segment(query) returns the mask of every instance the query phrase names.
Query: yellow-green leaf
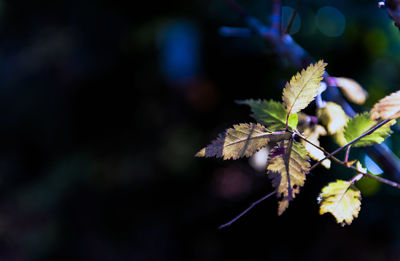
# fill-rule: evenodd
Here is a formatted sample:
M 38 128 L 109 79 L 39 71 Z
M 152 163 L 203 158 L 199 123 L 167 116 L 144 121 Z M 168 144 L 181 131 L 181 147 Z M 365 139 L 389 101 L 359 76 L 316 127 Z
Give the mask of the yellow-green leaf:
M 375 120 L 379 118 L 383 120 L 390 119 L 396 119 L 400 117 L 400 91 L 397 91 L 387 96 L 382 99 L 377 103 L 374 105 L 371 111 L 371 120 Z
M 259 100 L 247 99 L 249 100 L 238 101 L 237 104 L 244 104 L 249 105 L 252 111 L 252 116 L 259 122 L 265 125 L 268 130 L 275 131 L 280 130 L 284 130 L 286 126 L 286 112 L 285 105 L 279 102 L 263 100 Z M 292 128 L 292 129 L 296 129 L 298 121 L 298 117 L 297 114 L 291 114 L 289 117 L 288 126 Z
M 263 126 L 259 124 L 249 123 L 251 124 L 243 124 L 235 125 L 231 128 L 220 134 L 218 138 L 209 145 L 201 150 L 195 155 L 198 157 L 215 157 L 219 158 L 223 157 L 224 160 L 231 159 L 237 159 L 246 156 L 247 158 L 271 142 L 277 142 L 291 137 L 291 133 L 274 134 L 269 131 Z
M 342 146 L 343 146 L 347 144 L 347 141 L 344 136 L 344 129 L 342 129 L 342 130 L 332 135 L 334 136 L 332 137 L 334 141 L 335 141 L 337 145 Z
M 366 99 L 367 99 L 368 93 L 365 89 L 363 89 L 359 83 L 352 79 L 341 77 L 335 77 L 335 78 L 337 85 L 342 91 L 345 97 L 350 101 L 356 104 L 357 104 L 361 105 L 365 103 Z
M 306 128 L 303 133 L 303 136 L 309 140 L 310 142 L 318 146 L 320 145 L 319 138 L 321 136 L 325 136 L 327 133 L 325 129 L 325 128 L 320 125 L 315 125 Z M 312 159 L 317 161 L 321 160 L 325 158 L 325 154 L 319 149 L 304 140 L 301 140 L 301 142 L 309 154 Z M 329 169 L 331 165 L 331 162 L 328 158 L 321 163 L 325 168 Z
M 373 127 L 378 124 L 378 122 L 370 119 L 370 112 L 365 112 L 361 114 L 358 114 L 353 118 L 348 121 L 344 129 L 344 136 L 348 143 L 349 142 L 355 139 L 363 134 L 369 130 Z M 389 137 L 392 132 L 390 128 L 395 123 L 395 119 L 386 124 L 376 130 L 372 133 L 364 137 L 356 142 L 351 146 L 359 147 L 372 145 L 376 143 L 381 143 L 388 137 Z
M 282 199 L 279 204 L 278 215 L 282 214 L 288 206 L 290 199 L 291 201 L 300 190 L 300 187 L 304 185 L 305 179 L 310 167 L 309 158 L 307 152 L 302 144 L 292 140 L 286 140 L 279 143 L 279 145 L 272 149 L 269 156 L 269 163 L 267 168 L 269 177 L 272 181 L 272 185 L 276 188 L 277 196 Z
M 353 186 L 350 182 L 341 180 L 336 180 L 338 181 L 330 183 L 325 187 L 323 188 L 321 194 L 319 195 L 320 207 L 320 214 L 330 213 L 336 218 L 337 222 L 343 226 L 346 224 L 350 225 L 354 218 L 358 217 L 358 214 L 360 210 L 361 202 L 361 194 L 359 190 Z
M 328 131 L 328 133 L 332 135 L 341 131 L 342 131 L 348 120 L 348 116 L 345 113 L 341 106 L 333 102 L 327 102 L 325 107 L 321 108 L 317 110 L 317 114 L 321 121 L 326 127 Z
M 286 110 L 287 114 L 291 114 L 296 113 L 307 107 L 310 102 L 314 100 L 318 92 L 320 82 L 324 73 L 324 69 L 326 65 L 322 60 L 315 64 L 311 64 L 307 69 L 301 71 L 301 73 L 297 73 L 286 85 L 283 91 L 283 101 L 286 105 Z

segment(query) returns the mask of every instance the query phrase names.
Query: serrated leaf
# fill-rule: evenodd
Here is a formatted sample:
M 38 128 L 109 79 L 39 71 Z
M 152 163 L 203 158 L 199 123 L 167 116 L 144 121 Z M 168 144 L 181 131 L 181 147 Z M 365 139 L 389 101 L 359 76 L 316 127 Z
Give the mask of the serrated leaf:
M 261 123 L 267 127 L 267 129 L 271 131 L 284 130 L 286 126 L 286 115 L 287 117 L 285 106 L 283 103 L 273 101 L 273 100 L 268 101 L 266 100 L 259 100 L 247 99 L 249 100 L 238 101 L 237 104 L 245 104 L 251 107 L 252 112 L 251 116 Z M 298 117 L 296 113 L 289 116 L 288 124 L 292 129 L 296 129 L 298 121 Z
M 304 71 L 304 69 L 291 78 L 290 83 L 287 83 L 283 91 L 283 101 L 286 105 L 287 114 L 291 114 L 296 113 L 307 107 L 310 102 L 314 100 L 318 92 L 320 82 L 324 73 L 324 69 L 327 64 L 322 61 L 317 62 L 319 63 L 309 65 Z
M 337 222 L 343 226 L 346 224 L 350 225 L 354 218 L 358 217 L 358 214 L 360 210 L 361 202 L 361 194 L 359 190 L 353 186 L 349 181 L 338 180 L 329 184 L 323 188 L 321 194 L 319 195 L 320 205 L 320 214 L 330 213 L 336 218 Z
M 318 146 L 320 145 L 319 138 L 321 136 L 325 136 L 327 133 L 325 129 L 325 128 L 320 125 L 313 125 L 315 126 L 310 126 L 305 129 L 303 133 L 303 136 L 309 140 L 310 142 Z M 304 140 L 301 140 L 301 142 L 309 154 L 312 159 L 317 161 L 321 160 L 325 158 L 325 154 L 320 150 L 314 146 Z M 331 162 L 328 158 L 321 163 L 325 168 L 329 169 L 331 165 Z
M 255 153 L 270 142 L 277 142 L 291 137 L 291 133 L 276 134 L 272 133 L 260 124 L 255 124 L 253 123 L 247 124 L 243 124 L 236 125 L 228 129 L 223 133 L 209 145 L 201 150 L 195 155 L 198 157 L 215 157 L 219 158 L 223 157 L 224 160 L 231 159 L 237 159 L 245 156 L 248 157 Z
M 377 103 L 374 105 L 371 111 L 371 120 L 375 120 L 379 118 L 383 120 L 390 119 L 396 119 L 400 117 L 400 91 L 397 91 L 383 98 Z
M 290 199 L 291 201 L 300 190 L 300 187 L 304 185 L 305 179 L 310 167 L 309 158 L 307 152 L 302 144 L 292 140 L 286 140 L 279 143 L 279 145 L 272 149 L 269 156 L 269 163 L 267 168 L 269 177 L 272 181 L 272 185 L 276 188 L 277 196 L 282 199 L 279 201 L 278 215 L 282 214 L 288 206 Z
M 344 136 L 347 141 L 348 142 L 352 141 L 366 132 L 376 125 L 378 122 L 370 119 L 370 112 L 365 112 L 361 114 L 357 114 L 354 118 L 350 119 L 344 129 Z M 364 137 L 351 146 L 358 147 L 367 146 L 372 145 L 376 143 L 381 143 L 388 137 L 389 137 L 392 132 L 390 128 L 394 123 L 395 125 L 395 120 L 393 120 L 379 128 L 369 135 Z
M 359 83 L 352 79 L 341 77 L 335 77 L 336 82 L 338 87 L 342 90 L 342 92 L 347 99 L 352 102 L 360 105 L 364 104 L 367 98 L 368 94 L 368 92 L 364 89 L 363 89 Z
M 333 102 L 327 102 L 325 107 L 321 108 L 317 110 L 317 114 L 321 121 L 326 127 L 330 135 L 337 133 L 341 131 L 342 131 L 348 120 L 348 116 L 345 113 L 341 106 Z

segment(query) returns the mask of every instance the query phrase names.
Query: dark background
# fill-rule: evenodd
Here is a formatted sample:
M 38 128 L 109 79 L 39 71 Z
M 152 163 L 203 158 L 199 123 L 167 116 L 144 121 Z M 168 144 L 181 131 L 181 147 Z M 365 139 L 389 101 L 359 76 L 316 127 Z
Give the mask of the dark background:
M 234 104 L 237 99 L 262 98 L 280 100 L 282 87 L 296 70 L 278 56 L 258 37 L 244 38 L 223 37 L 217 32 L 221 26 L 243 26 L 243 21 L 222 0 L 196 1 L 0 1 L 0 260 L 245 260 L 400 260 L 400 192 L 367 179 L 359 184 L 364 195 L 359 216 L 351 226 L 340 227 L 329 213 L 320 217 L 316 198 L 322 186 L 338 178 L 350 179 L 353 174 L 336 165 L 330 172 L 320 168 L 310 174 L 301 193 L 281 217 L 277 217 L 277 203 L 273 197 L 259 205 L 229 228 L 219 231 L 217 227 L 235 216 L 253 201 L 273 190 L 265 174 L 250 167 L 247 159 L 228 161 L 195 158 L 194 154 L 226 128 L 238 123 L 251 121 L 248 108 Z M 365 107 L 354 106 L 360 111 L 369 108 L 379 99 L 399 88 L 400 48 L 400 33 L 383 10 L 377 9 L 377 1 L 318 1 L 302 0 L 299 11 L 301 24 L 295 23 L 299 30 L 292 36 L 316 59 L 325 59 L 330 75 L 355 78 L 370 94 Z M 268 24 L 272 1 L 240 1 L 246 10 Z M 394 134 L 386 143 L 399 156 L 400 135 Z M 354 157 L 364 161 L 363 150 L 354 150 Z M 322 141 L 330 151 L 336 146 L 324 137 Z M 285 6 L 296 7 L 297 1 L 284 1 Z M 394 179 L 398 178 L 383 173 L 385 178 Z M 286 7 L 285 22 L 290 13 Z

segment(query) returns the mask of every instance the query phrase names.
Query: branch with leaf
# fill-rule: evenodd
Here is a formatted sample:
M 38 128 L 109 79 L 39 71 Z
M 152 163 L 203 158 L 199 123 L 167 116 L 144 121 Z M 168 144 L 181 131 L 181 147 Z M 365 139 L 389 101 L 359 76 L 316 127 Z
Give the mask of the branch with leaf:
M 271 1 L 272 5 L 271 24 L 267 25 L 255 17 L 246 12 L 235 0 L 224 0 L 233 10 L 240 15 L 247 27 L 239 28 L 234 28 L 225 26 L 221 27 L 220 32 L 222 36 L 239 37 L 248 37 L 255 35 L 264 39 L 277 55 L 280 59 L 285 59 L 300 70 L 314 62 L 310 54 L 289 35 L 291 24 L 290 22 L 287 29 L 283 29 L 280 23 L 280 10 L 282 2 L 277 0 Z M 364 103 L 366 99 L 366 92 L 358 83 L 351 79 L 338 77 L 330 77 L 325 71 L 324 78 L 328 88 L 321 94 L 317 96 L 317 100 L 316 105 L 321 108 L 328 107 L 320 112 L 329 115 L 321 118 L 336 118 L 334 115 L 343 113 L 347 116 L 339 117 L 339 119 L 332 122 L 328 128 L 328 133 L 334 132 L 347 122 L 338 123 L 338 121 L 348 116 L 353 118 L 357 114 L 348 101 L 358 104 Z M 387 174 L 396 179 L 400 179 L 400 160 L 392 151 L 382 144 L 377 144 L 365 148 L 367 152 L 383 169 Z M 399 0 L 391 1 L 386 0 L 381 2 L 380 6 L 389 7 L 385 10 L 398 10 Z M 342 146 L 346 142 L 341 132 L 333 136 Z M 300 6 L 300 0 L 297 7 L 293 13 L 291 20 L 293 20 Z M 325 103 L 317 102 L 321 100 L 322 94 L 328 102 Z M 324 164 L 329 164 L 326 160 Z
M 387 96 L 374 105 L 371 111 L 358 114 L 351 118 L 346 115 L 341 106 L 335 103 L 322 101 L 325 105 L 316 109 L 316 116 L 310 116 L 301 112 L 325 89 L 322 82 L 325 71 L 326 63 L 321 61 L 310 65 L 292 77 L 283 90 L 282 103 L 270 100 L 244 100 L 237 103 L 248 105 L 252 112 L 252 116 L 259 123 L 241 123 L 228 129 L 209 145 L 198 152 L 196 157 L 215 157 L 227 160 L 251 156 L 263 148 L 269 148 L 267 173 L 275 190 L 261 199 L 255 202 L 247 209 L 231 221 L 221 226 L 225 227 L 230 225 L 257 204 L 274 194 L 278 197 L 278 215 L 282 214 L 300 191 L 306 180 L 307 174 L 321 164 L 328 170 L 333 162 L 356 172 L 350 180 L 338 180 L 329 184 L 323 188 L 318 198 L 320 206 L 320 214 L 331 213 L 341 225 L 350 224 L 358 214 L 361 204 L 361 193 L 355 186 L 357 181 L 366 176 L 400 189 L 400 184 L 371 174 L 357 160 L 349 161 L 350 155 L 350 148 L 364 147 L 382 143 L 392 132 L 390 128 L 400 116 L 400 91 Z M 340 147 L 331 153 L 320 146 L 319 137 L 324 135 L 330 135 Z M 346 150 L 345 157 L 342 161 L 334 156 L 342 150 Z M 311 159 L 316 161 L 313 165 L 309 164 Z

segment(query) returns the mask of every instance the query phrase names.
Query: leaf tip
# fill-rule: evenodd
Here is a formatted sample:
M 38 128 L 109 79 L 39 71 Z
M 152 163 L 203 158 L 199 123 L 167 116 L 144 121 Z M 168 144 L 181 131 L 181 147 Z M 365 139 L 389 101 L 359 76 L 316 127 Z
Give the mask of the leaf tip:
M 328 64 L 329 63 L 325 63 L 323 59 L 322 59 L 318 61 L 317 66 L 324 67 L 325 68 Z
M 206 155 L 206 148 L 201 149 L 199 152 L 198 151 L 195 155 L 195 157 L 205 157 Z
M 235 100 L 234 102 L 239 105 L 247 105 L 250 103 L 248 102 L 252 100 L 250 99 L 251 100 L 247 99 L 245 100 Z
M 289 204 L 289 200 L 287 199 L 282 199 L 278 204 L 278 216 L 281 216 L 285 211 L 288 208 Z

